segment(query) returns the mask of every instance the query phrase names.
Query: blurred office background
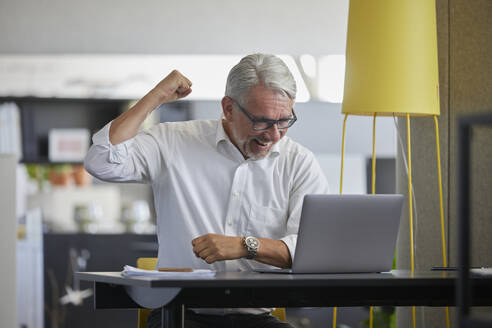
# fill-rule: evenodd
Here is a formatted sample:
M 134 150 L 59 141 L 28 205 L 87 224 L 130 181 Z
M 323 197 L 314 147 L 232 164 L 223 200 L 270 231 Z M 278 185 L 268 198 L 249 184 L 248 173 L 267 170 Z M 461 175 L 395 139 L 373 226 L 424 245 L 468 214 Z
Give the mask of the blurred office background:
M 327 176 L 333 193 L 339 190 L 340 158 L 343 117 L 341 113 L 348 1 L 342 0 L 293 2 L 252 0 L 246 4 L 232 1 L 104 1 L 69 2 L 58 0 L 40 2 L 0 0 L 0 159 L 2 220 L 2 262 L 17 263 L 17 270 L 2 268 L 4 296 L 1 318 L 15 317 L 5 323 L 5 327 L 101 327 L 105 326 L 136 327 L 136 311 L 92 311 L 91 286 L 72 280 L 73 270 L 115 271 L 143 256 L 156 256 L 155 217 L 150 186 L 133 184 L 107 184 L 89 177 L 81 166 L 83 155 L 90 144 L 90 136 L 126 109 L 173 69 L 178 69 L 192 80 L 194 92 L 186 99 L 162 106 L 145 122 L 145 128 L 160 122 L 196 119 L 215 119 L 221 116 L 220 100 L 223 95 L 228 70 L 244 55 L 255 52 L 280 54 L 295 74 L 299 91 L 295 107 L 299 120 L 288 132 L 289 136 L 313 151 Z M 370 187 L 370 160 L 372 149 L 372 119 L 352 116 L 348 118 L 345 160 L 344 193 L 366 193 Z M 451 33 L 456 33 L 463 22 L 488 6 L 481 2 L 469 11 L 462 10 L 464 1 L 438 0 L 439 39 L 442 98 L 452 97 L 453 90 L 449 91 L 449 70 L 445 66 L 451 52 L 445 52 Z M 393 118 L 380 118 L 377 122 L 376 154 L 377 158 L 377 193 L 392 193 L 396 190 L 398 134 Z M 325 327 L 330 319 L 330 309 L 291 309 L 288 318 L 299 327 Z M 368 316 L 366 309 L 353 309 L 339 316 L 339 323 L 352 327 L 361 327 Z M 441 100 L 443 113 L 447 115 L 449 102 Z M 490 94 L 483 94 L 483 104 L 490 106 Z

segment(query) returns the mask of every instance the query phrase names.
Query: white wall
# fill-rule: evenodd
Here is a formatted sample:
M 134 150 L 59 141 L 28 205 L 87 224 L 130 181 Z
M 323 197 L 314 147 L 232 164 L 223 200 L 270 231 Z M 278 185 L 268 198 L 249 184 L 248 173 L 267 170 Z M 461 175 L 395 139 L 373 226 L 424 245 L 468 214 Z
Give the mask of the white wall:
M 15 200 L 16 180 L 16 173 L 17 161 L 14 155 L 0 155 L 0 220 L 0 297 L 0 327 L 17 327 L 16 290 L 16 257 L 17 225 Z
M 243 54 L 257 51 L 293 55 L 307 53 L 315 55 L 345 53 L 348 0 L 308 0 L 304 1 L 252 0 L 246 2 L 219 0 L 201 0 L 179 1 L 153 0 L 138 1 L 130 0 L 96 0 L 76 1 L 54 0 L 37 1 L 27 0 L 0 0 L 0 53 L 6 54 L 25 53 L 119 53 L 166 54 Z

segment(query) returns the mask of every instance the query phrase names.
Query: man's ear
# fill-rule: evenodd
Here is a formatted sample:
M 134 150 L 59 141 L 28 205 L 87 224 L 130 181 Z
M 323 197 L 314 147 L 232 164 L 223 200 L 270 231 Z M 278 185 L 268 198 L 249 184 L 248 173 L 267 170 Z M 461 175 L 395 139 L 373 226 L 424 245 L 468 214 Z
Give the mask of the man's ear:
M 233 100 L 229 97 L 228 96 L 224 96 L 221 101 L 224 118 L 225 117 L 228 121 L 232 120 L 232 113 L 234 104 Z

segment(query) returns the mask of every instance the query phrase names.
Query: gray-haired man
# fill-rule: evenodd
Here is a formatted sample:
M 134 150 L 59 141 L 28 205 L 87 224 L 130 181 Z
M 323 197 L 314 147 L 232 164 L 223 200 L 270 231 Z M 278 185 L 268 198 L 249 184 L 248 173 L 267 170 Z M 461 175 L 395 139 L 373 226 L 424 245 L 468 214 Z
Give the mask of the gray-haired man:
M 93 136 L 93 142 L 85 161 L 86 169 L 93 175 L 103 180 L 144 182 L 152 184 L 157 217 L 159 246 L 158 267 L 182 267 L 207 268 L 219 271 L 234 271 L 273 266 L 290 268 L 294 254 L 303 195 L 310 193 L 328 193 L 327 181 L 312 153 L 284 135 L 297 118 L 293 108 L 296 92 L 296 84 L 287 66 L 275 55 L 255 54 L 244 57 L 231 71 L 227 79 L 226 94 L 221 102 L 223 115 L 219 120 L 160 123 L 148 131 L 139 132 L 139 128 L 146 117 L 162 103 L 174 101 L 191 93 L 191 81 L 177 71 L 172 72 L 134 106 L 114 120 Z M 267 314 L 271 309 L 204 309 L 190 309 L 185 322 L 188 327 L 212 327 L 233 325 L 237 327 L 289 327 Z M 154 310 L 149 319 L 149 326 L 159 325 L 160 315 Z

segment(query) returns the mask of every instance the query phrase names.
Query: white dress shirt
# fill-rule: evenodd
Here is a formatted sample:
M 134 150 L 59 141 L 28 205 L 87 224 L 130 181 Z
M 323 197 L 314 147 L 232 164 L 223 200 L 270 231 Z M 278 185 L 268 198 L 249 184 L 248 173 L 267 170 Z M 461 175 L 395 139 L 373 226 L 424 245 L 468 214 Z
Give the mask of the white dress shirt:
M 225 132 L 220 120 L 176 122 L 158 124 L 147 131 L 142 131 L 135 137 L 117 145 L 112 145 L 109 140 L 109 130 L 111 122 L 93 136 L 93 143 L 85 159 L 85 166 L 88 172 L 102 180 L 116 182 L 139 182 L 152 184 L 157 219 L 158 259 L 158 267 L 188 267 L 221 271 L 248 270 L 270 266 L 251 260 L 242 259 L 216 262 L 210 265 L 193 254 L 191 241 L 195 238 L 210 233 L 234 236 L 253 236 L 261 238 L 280 239 L 286 243 L 293 261 L 303 198 L 305 194 L 328 193 L 328 185 L 320 167 L 312 153 L 286 136 L 274 145 L 269 155 L 259 160 L 245 159 L 241 153 L 232 143 Z

